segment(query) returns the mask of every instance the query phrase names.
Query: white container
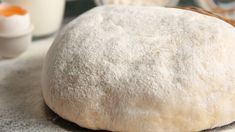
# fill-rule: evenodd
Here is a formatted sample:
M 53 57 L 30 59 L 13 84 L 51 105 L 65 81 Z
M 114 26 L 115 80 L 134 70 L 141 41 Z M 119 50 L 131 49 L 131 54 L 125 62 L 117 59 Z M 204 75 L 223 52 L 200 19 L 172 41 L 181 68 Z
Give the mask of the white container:
M 55 32 L 59 29 L 61 25 L 64 12 L 65 0 L 4 0 L 2 1 L 7 2 L 13 4 L 18 5 L 26 9 L 30 12 L 31 16 L 31 20 L 34 27 L 33 35 L 37 37 L 43 36 L 51 34 Z
M 18 34 L 14 36 L 1 35 L 0 38 L 0 56 L 6 58 L 11 58 L 16 57 L 23 53 L 28 48 L 31 43 L 32 39 L 32 33 L 33 27 L 31 26 L 25 33 L 20 35 Z
M 12 9 L 10 8 L 17 8 L 24 12 L 23 14 L 16 14 L 19 12 L 14 12 L 10 15 L 3 15 L 3 13 L 0 17 L 0 55 L 1 57 L 10 58 L 15 57 L 19 55 L 25 51 L 31 43 L 33 26 L 31 25 L 30 20 L 29 13 L 25 10 L 19 7 L 15 7 L 11 5 L 4 3 L 2 4 L 0 4 L 0 7 L 1 13 L 8 12 Z

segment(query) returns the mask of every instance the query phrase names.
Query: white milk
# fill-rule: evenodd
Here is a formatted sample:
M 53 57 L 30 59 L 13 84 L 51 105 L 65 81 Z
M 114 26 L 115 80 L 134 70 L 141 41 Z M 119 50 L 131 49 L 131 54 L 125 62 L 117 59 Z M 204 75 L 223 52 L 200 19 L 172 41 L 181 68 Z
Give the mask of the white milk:
M 51 34 L 58 30 L 61 25 L 62 20 L 64 12 L 65 0 L 4 0 L 2 1 L 21 6 L 29 11 L 31 15 L 31 20 L 34 27 L 33 35 L 37 37 L 39 36 L 43 36 Z

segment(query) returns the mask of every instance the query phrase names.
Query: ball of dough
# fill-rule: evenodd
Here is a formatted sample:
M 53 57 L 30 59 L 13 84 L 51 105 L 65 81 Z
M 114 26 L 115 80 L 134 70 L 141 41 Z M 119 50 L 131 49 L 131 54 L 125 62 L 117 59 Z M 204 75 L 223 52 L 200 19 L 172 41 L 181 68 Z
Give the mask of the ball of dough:
M 51 109 L 62 117 L 79 125 L 91 129 L 101 129 L 113 131 L 140 132 L 159 132 L 166 131 L 170 132 L 195 131 L 212 128 L 230 123 L 235 120 L 235 29 L 230 25 L 216 18 L 189 11 L 179 9 L 158 7 L 110 6 L 102 6 L 87 12 L 69 24 L 62 30 L 50 49 L 45 60 L 42 79 L 43 95 L 46 103 Z
M 121 5 L 133 5 L 148 6 L 168 6 L 172 7 L 177 5 L 179 1 L 180 0 L 95 0 L 96 4 L 99 5 L 108 5 L 106 4 L 110 5 L 108 4 Z

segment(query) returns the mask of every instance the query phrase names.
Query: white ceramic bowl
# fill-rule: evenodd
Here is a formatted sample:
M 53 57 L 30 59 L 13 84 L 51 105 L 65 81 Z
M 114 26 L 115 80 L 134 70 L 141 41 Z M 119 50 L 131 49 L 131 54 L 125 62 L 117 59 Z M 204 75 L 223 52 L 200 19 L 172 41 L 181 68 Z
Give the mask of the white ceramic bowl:
M 31 44 L 32 38 L 32 33 L 33 27 L 31 26 L 27 31 L 27 32 L 21 35 L 11 36 L 0 36 L 0 56 L 6 58 L 11 58 L 16 57 L 23 53 L 29 46 Z

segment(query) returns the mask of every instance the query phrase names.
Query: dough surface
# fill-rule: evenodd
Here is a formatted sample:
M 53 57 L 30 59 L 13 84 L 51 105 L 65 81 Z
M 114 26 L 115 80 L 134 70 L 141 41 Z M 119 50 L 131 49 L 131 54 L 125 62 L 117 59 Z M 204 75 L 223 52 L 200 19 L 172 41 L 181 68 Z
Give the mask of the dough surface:
M 224 125 L 235 121 L 235 29 L 230 25 L 219 19 L 189 11 L 179 9 L 158 7 L 102 6 L 91 10 L 76 19 L 65 27 L 59 34 L 50 49 L 44 62 L 42 80 L 43 96 L 47 105 L 55 112 L 63 118 L 90 129 L 101 129 L 113 131 L 144 132 L 167 132 L 198 131 Z
M 132 5 L 147 6 L 165 6 L 172 7 L 177 5 L 179 1 L 180 0 L 96 0 L 94 1 L 98 4 L 96 5 L 108 5 L 106 4 L 110 5 L 108 4 L 121 5 Z

